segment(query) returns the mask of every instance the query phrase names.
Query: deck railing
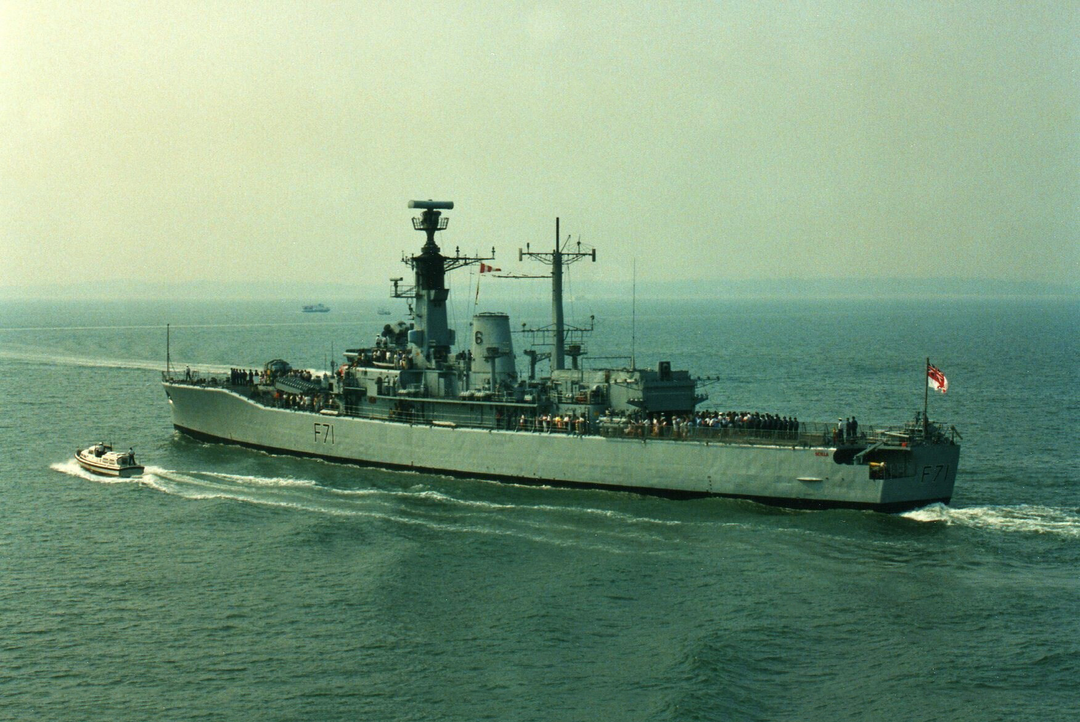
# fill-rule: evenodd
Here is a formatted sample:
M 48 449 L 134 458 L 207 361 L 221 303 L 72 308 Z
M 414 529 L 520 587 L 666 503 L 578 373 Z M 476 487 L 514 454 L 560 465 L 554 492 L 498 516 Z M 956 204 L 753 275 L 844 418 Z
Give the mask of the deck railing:
M 734 426 L 718 427 L 689 424 L 656 427 L 644 422 L 602 421 L 599 425 L 599 434 L 606 437 L 639 438 L 645 440 L 669 440 L 743 444 L 798 446 L 826 446 L 866 444 L 879 438 L 882 430 L 871 427 L 860 427 L 856 435 L 838 434 L 836 425 L 820 422 L 798 422 L 798 429 L 765 429 Z

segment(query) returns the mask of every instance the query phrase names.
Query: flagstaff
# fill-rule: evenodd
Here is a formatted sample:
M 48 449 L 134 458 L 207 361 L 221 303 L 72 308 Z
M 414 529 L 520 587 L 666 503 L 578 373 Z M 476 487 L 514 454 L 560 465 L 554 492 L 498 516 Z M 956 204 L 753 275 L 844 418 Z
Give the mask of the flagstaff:
M 924 398 L 923 421 L 923 434 L 925 439 L 928 426 L 928 392 L 930 384 L 929 380 L 930 376 L 929 372 L 931 367 L 929 357 L 927 357 L 924 372 L 925 377 L 924 382 Z
M 928 427 L 927 411 L 928 409 L 928 391 L 931 386 L 943 394 L 947 393 L 948 387 L 948 382 L 946 377 L 942 371 L 931 364 L 927 356 L 925 369 L 926 375 L 926 385 L 924 393 L 923 428 L 925 437 Z

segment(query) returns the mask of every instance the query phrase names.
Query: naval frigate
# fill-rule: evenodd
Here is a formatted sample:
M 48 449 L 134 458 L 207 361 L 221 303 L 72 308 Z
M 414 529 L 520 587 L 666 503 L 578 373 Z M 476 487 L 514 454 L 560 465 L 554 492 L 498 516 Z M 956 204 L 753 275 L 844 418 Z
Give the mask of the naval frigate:
M 459 345 L 447 316 L 447 273 L 470 265 L 489 271 L 495 256 L 443 254 L 435 235 L 447 228 L 452 202 L 411 200 L 408 207 L 422 211 L 412 224 L 427 237 L 419 253 L 401 258 L 412 271 L 412 279 L 392 278 L 392 297 L 408 302 L 408 320 L 386 325 L 372 344 L 346 350 L 340 367 L 327 372 L 296 369 L 280 358 L 260 369 L 220 376 L 195 372 L 174 373 L 168 362 L 162 378 L 175 429 L 194 438 L 341 462 L 505 481 L 625 489 L 664 495 L 738 497 L 781 506 L 817 508 L 839 507 L 899 511 L 951 500 L 959 456 L 958 434 L 920 415 L 900 426 L 872 427 L 810 422 L 772 415 L 698 410 L 708 398 L 701 380 L 660 360 L 652 367 L 584 368 L 581 340 L 587 329 L 572 327 L 563 320 L 562 268 L 580 259 L 596 260 L 596 251 L 561 240 L 557 222 L 553 251 L 519 250 L 519 261 L 527 258 L 551 266 L 552 325 L 531 331 L 534 348 L 525 349 L 529 372 L 519 372 L 508 315 L 489 311 L 474 315 L 467 342 Z M 537 377 L 538 362 L 549 361 L 549 374 Z

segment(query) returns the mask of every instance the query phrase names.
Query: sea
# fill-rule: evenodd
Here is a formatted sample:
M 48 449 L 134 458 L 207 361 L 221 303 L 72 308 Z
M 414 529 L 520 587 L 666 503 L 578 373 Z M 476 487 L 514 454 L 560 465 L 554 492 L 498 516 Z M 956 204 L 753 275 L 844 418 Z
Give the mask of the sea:
M 331 299 L 285 301 L 0 301 L 0 720 L 1076 720 L 1080 716 L 1080 303 L 1075 298 L 629 300 L 576 303 L 570 319 L 594 328 L 586 342 L 588 365 L 669 362 L 706 378 L 704 408 L 797 415 L 803 421 L 856 416 L 861 424 L 901 424 L 923 409 L 927 358 L 949 377 L 949 393 L 927 399 L 930 418 L 957 430 L 963 445 L 953 501 L 895 515 L 851 510 L 785 510 L 748 501 L 715 498 L 674 500 L 625 492 L 506 484 L 417 473 L 389 472 L 197 441 L 174 432 L 160 376 L 168 361 L 177 369 L 259 368 L 273 358 L 326 370 L 341 360 L 341 351 L 369 342 L 389 319 L 375 312 L 382 303 Z M 96 478 L 75 465 L 74 450 L 98 441 L 134 449 L 147 471 L 140 479 Z M 521 303 L 481 309 L 511 311 L 511 324 L 544 324 L 546 308 Z M 301 314 L 300 305 L 320 300 L 333 308 L 329 314 Z M 452 316 L 462 338 L 471 309 L 464 305 Z

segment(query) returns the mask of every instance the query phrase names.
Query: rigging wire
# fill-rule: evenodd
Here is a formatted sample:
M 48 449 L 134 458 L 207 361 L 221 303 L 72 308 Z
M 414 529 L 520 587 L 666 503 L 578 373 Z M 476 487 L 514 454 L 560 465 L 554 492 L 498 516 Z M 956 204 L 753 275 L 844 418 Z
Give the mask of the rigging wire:
M 636 255 L 633 259 L 632 272 L 632 322 L 631 345 L 631 370 L 636 369 Z
M 451 280 L 447 284 L 450 291 L 449 296 L 450 301 L 449 304 L 450 324 L 450 328 L 456 332 L 457 328 L 457 300 L 452 287 L 453 281 Z
M 467 334 L 467 338 L 471 338 L 471 334 L 475 317 L 478 309 L 480 278 L 481 274 L 473 272 L 472 267 L 470 267 L 469 275 L 470 277 L 470 294 L 472 309 L 468 319 L 467 325 L 468 329 Z M 475 275 L 475 292 L 473 292 L 473 287 L 472 283 Z
M 574 291 L 572 280 L 572 275 L 571 271 L 572 265 L 565 265 L 563 272 L 565 285 L 568 292 L 570 311 L 569 315 L 571 324 L 576 325 L 576 316 L 575 307 L 576 295 Z

